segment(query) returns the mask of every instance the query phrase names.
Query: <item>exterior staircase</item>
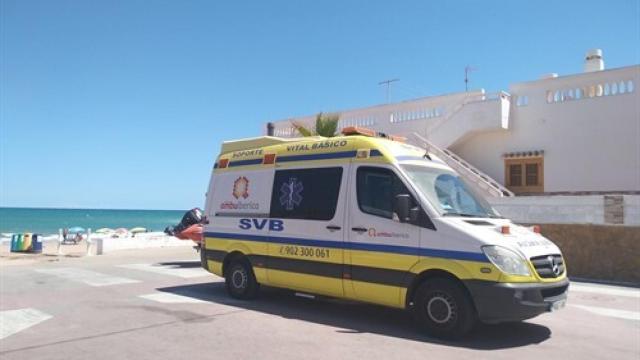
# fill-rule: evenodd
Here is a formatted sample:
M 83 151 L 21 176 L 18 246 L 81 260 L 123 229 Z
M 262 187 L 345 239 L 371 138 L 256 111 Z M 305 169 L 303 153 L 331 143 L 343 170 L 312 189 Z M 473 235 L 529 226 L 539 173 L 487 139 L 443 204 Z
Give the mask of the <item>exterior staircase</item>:
M 430 141 L 442 148 L 448 148 L 477 133 L 491 131 L 507 130 L 509 125 L 510 98 L 509 94 L 502 92 L 498 93 L 475 95 L 466 98 L 452 109 L 443 117 L 426 128 L 426 133 Z
M 470 164 L 454 153 L 449 150 L 438 147 L 420 135 L 414 132 L 408 140 L 412 144 L 426 149 L 447 163 L 452 168 L 456 171 L 472 186 L 483 195 L 489 197 L 511 197 L 515 196 L 513 192 L 506 188 L 484 173 Z

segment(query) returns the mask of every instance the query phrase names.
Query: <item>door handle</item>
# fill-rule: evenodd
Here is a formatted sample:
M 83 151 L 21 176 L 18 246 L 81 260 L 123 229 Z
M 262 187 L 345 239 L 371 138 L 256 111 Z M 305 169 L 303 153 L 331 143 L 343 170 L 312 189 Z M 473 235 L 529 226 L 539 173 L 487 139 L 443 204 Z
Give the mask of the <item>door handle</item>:
M 342 227 L 333 225 L 329 225 L 325 227 L 327 228 L 327 229 L 331 231 L 337 231 L 342 229 L 340 228 Z
M 359 227 L 354 227 L 350 230 L 360 233 L 363 233 L 369 231 L 365 228 Z

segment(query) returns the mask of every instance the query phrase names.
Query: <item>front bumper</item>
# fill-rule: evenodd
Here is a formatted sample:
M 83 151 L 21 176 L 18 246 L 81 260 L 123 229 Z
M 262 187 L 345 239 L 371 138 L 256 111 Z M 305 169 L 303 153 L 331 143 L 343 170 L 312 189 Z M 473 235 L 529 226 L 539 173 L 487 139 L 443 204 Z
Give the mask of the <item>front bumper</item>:
M 471 294 L 477 311 L 479 320 L 486 323 L 495 323 L 509 321 L 519 321 L 534 317 L 542 313 L 552 311 L 563 305 L 567 298 L 569 280 L 565 278 L 561 281 L 550 283 L 501 283 L 478 280 L 468 280 L 464 282 Z

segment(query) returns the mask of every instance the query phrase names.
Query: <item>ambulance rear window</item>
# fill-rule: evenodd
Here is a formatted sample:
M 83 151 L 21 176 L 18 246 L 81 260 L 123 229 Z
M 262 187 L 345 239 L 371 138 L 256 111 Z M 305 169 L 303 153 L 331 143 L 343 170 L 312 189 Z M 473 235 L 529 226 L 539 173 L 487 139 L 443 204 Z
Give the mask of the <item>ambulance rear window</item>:
M 332 220 L 336 210 L 343 169 L 339 167 L 327 168 L 302 169 L 290 170 L 276 170 L 272 193 L 270 217 L 275 218 L 315 220 Z

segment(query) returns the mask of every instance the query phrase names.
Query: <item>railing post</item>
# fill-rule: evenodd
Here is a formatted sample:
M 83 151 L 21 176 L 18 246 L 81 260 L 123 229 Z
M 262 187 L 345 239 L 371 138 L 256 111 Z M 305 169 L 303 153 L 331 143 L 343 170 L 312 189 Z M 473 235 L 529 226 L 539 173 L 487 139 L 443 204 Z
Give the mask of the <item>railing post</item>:
M 63 232 L 62 228 L 59 228 L 58 237 L 57 254 L 57 255 L 61 255 L 61 246 L 64 240 L 63 237 Z
M 87 239 L 86 254 L 84 255 L 88 256 L 91 256 L 92 239 L 91 238 L 91 228 L 88 228 L 87 235 Z

